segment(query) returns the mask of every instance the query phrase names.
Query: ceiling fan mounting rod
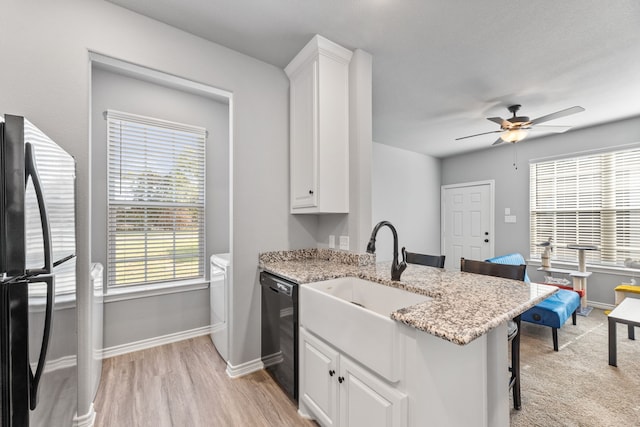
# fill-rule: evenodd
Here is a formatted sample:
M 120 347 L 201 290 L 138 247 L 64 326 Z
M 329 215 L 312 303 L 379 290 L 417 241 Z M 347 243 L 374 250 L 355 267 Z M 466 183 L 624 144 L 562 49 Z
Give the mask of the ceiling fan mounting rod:
M 515 104 L 510 106 L 509 105 L 508 109 L 513 115 L 513 117 L 517 117 L 516 116 L 517 111 L 521 108 L 521 105 L 519 104 Z

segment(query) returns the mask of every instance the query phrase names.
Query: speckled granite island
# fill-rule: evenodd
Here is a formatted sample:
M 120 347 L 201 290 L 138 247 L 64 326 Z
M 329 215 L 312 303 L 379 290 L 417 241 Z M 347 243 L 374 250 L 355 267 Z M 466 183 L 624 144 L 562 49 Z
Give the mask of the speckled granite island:
M 342 277 L 357 277 L 432 297 L 429 302 L 390 313 L 390 318 L 460 345 L 468 343 L 504 322 L 515 317 L 543 300 L 556 291 L 556 287 L 534 283 L 528 284 L 511 280 L 409 264 L 398 283 L 390 280 L 390 262 L 375 263 L 375 256 L 368 254 L 355 254 L 336 251 L 311 249 L 291 251 L 261 253 L 259 267 L 264 270 L 301 284 Z
M 430 300 L 389 313 L 389 317 L 397 322 L 400 333 L 402 375 L 398 378 L 371 375 L 371 366 L 360 366 L 352 354 L 343 354 L 328 342 L 306 331 L 301 320 L 300 367 L 300 393 L 299 412 L 325 425 L 417 427 L 428 426 L 462 426 L 505 427 L 509 425 L 508 358 L 506 322 L 543 300 L 558 289 L 552 286 L 531 284 L 511 280 L 409 264 L 399 283 L 390 280 L 390 262 L 376 263 L 375 256 L 319 249 L 263 253 L 259 256 L 259 268 L 302 285 L 342 277 L 355 277 L 427 296 Z M 327 384 L 309 380 L 325 369 L 329 372 L 338 372 L 338 381 L 327 375 Z M 359 331 L 375 338 L 376 331 Z M 306 308 L 301 304 L 300 313 Z

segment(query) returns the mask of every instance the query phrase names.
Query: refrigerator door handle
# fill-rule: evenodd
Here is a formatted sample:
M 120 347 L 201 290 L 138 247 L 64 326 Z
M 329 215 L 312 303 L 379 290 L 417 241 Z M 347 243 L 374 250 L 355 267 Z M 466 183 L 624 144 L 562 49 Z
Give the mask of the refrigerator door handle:
M 26 270 L 27 276 L 31 276 L 39 274 L 52 274 L 52 259 L 51 236 L 49 221 L 40 178 L 37 170 L 32 143 L 26 142 L 25 145 L 25 187 L 30 176 L 33 183 L 38 204 L 42 229 L 44 248 L 44 264 L 43 268 Z
M 29 367 L 29 379 L 30 409 L 34 410 L 38 403 L 38 392 L 39 382 L 46 364 L 46 356 L 50 340 L 53 317 L 55 286 L 55 279 L 54 275 L 41 275 L 41 276 L 30 278 L 28 282 L 45 282 L 47 286 L 47 291 L 44 328 L 40 353 L 35 374 Z

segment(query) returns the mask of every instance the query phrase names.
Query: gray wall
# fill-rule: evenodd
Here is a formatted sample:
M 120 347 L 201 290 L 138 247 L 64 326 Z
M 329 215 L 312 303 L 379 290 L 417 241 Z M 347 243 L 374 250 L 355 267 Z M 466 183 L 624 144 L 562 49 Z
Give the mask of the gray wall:
M 208 131 L 206 146 L 206 257 L 207 261 L 212 253 L 229 252 L 229 105 L 212 99 L 159 85 L 98 68 L 94 66 L 92 70 L 91 90 L 92 108 L 92 225 L 92 261 L 107 265 L 107 150 L 105 110 L 110 109 L 203 127 Z M 105 319 L 104 346 L 110 347 L 169 333 L 173 333 L 209 325 L 209 302 L 208 289 L 193 291 L 194 295 L 173 294 L 149 297 L 145 300 L 107 302 L 104 312 Z M 186 310 L 179 316 L 166 316 L 183 306 Z M 108 278 L 108 270 L 104 271 L 105 289 Z M 208 261 L 205 265 L 205 275 L 209 274 Z
M 372 217 L 374 225 L 383 220 L 389 220 L 397 230 L 400 250 L 404 245 L 408 251 L 436 255 L 440 254 L 440 160 L 432 157 L 377 143 L 373 143 L 373 183 Z M 377 260 L 391 260 L 393 251 L 392 233 L 385 227 L 378 232 L 376 256 Z
M 283 70 L 131 12 L 102 0 L 63 0 L 55 2 L 4 2 L 0 19 L 3 65 L 0 69 L 0 79 L 3 83 L 0 111 L 26 115 L 78 160 L 78 221 L 77 225 L 78 255 L 78 303 L 80 312 L 89 304 L 91 248 L 91 160 L 89 108 L 90 98 L 90 50 L 233 92 L 233 205 L 231 247 L 234 265 L 234 346 L 229 359 L 235 365 L 260 358 L 260 297 L 257 279 L 257 258 L 260 251 L 316 246 L 314 231 L 311 221 L 289 215 L 288 190 L 288 81 Z M 79 312 L 80 319 L 87 315 Z
M 209 303 L 209 296 L 208 289 L 194 291 L 180 292 L 157 296 L 105 302 L 104 307 L 104 341 L 106 350 L 114 346 L 133 343 L 141 340 L 153 338 L 210 325 Z
M 536 139 L 525 140 L 515 145 L 507 144 L 467 154 L 442 159 L 442 185 L 450 184 L 495 179 L 495 204 L 496 220 L 495 255 L 513 252 L 520 252 L 528 259 L 529 252 L 529 160 L 628 144 L 640 141 L 640 117 L 584 129 L 575 129 L 563 134 L 558 134 Z M 593 269 L 594 273 L 588 280 L 588 299 L 597 303 L 614 304 L 614 287 L 630 277 L 628 273 L 612 274 Z M 532 280 L 543 281 L 543 274 L 534 270 L 538 267 L 534 265 L 527 268 Z M 504 223 L 504 211 L 507 207 L 511 209 L 511 214 L 516 215 L 517 223 Z M 513 164 L 517 158 L 516 168 Z

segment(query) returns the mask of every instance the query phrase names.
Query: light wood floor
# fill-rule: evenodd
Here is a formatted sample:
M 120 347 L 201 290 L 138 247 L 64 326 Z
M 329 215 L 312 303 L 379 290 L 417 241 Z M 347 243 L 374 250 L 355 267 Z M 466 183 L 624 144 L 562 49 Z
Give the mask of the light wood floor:
M 163 427 L 167 426 L 214 427 L 272 427 L 301 426 L 318 427 L 314 422 L 301 418 L 297 413 L 297 408 L 264 370 L 236 379 L 229 378 L 225 371 L 226 365 L 217 353 L 208 335 L 188 340 L 104 360 L 101 382 L 95 404 L 97 415 L 95 427 Z

